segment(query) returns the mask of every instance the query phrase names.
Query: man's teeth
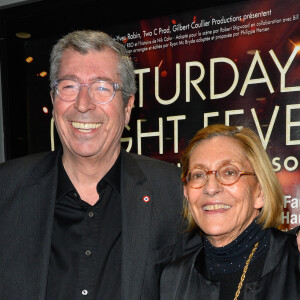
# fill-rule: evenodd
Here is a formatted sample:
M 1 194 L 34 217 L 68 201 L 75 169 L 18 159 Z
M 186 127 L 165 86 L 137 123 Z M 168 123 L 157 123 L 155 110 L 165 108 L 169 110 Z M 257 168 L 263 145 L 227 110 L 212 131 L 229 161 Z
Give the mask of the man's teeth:
M 72 126 L 77 129 L 81 131 L 85 131 L 83 132 L 89 131 L 93 129 L 99 128 L 101 125 L 101 123 L 86 123 L 76 122 L 72 122 Z
M 229 209 L 231 206 L 223 204 L 216 204 L 212 205 L 205 205 L 203 208 L 208 211 L 222 209 Z

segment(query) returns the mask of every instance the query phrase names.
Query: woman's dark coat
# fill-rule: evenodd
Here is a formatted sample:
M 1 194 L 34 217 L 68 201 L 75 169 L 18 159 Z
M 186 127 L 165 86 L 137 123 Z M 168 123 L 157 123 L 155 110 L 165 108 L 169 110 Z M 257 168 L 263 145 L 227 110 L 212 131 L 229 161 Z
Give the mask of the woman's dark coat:
M 296 300 L 300 299 L 300 255 L 297 248 L 296 237 L 290 234 L 284 233 L 276 229 L 271 229 L 270 243 L 260 280 L 256 282 L 251 282 L 245 283 L 244 295 L 239 295 L 239 300 Z M 194 264 L 198 255 L 202 248 L 201 247 L 191 254 L 180 259 L 170 264 L 164 269 L 161 279 L 161 300 L 191 300 L 195 299 L 200 300 L 219 300 L 219 283 L 209 281 L 196 270 Z

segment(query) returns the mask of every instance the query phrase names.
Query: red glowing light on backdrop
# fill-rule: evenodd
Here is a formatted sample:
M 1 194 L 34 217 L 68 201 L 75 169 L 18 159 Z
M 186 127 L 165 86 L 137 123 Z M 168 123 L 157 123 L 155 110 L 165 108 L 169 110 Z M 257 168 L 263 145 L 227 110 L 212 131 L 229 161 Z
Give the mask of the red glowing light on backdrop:
M 166 72 L 165 70 L 161 72 L 161 77 L 163 77 L 163 78 L 167 76 L 167 70 Z
M 289 42 L 292 43 L 293 46 L 297 47 L 298 51 L 299 51 L 300 44 L 299 43 L 297 44 L 292 41 L 293 40 L 288 39 Z
M 256 101 L 266 101 L 267 100 L 266 97 L 260 97 L 256 98 Z
M 175 19 L 172 19 L 172 24 L 175 25 L 177 23 Z

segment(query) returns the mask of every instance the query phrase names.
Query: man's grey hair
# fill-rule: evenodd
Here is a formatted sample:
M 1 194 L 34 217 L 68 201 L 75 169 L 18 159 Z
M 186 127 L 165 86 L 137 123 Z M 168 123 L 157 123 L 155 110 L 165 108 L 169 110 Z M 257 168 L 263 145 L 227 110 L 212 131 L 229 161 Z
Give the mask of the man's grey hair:
M 110 36 L 104 32 L 91 30 L 83 30 L 81 31 L 75 31 L 68 34 L 61 38 L 54 46 L 51 52 L 50 59 L 50 87 L 53 92 L 55 88 L 55 83 L 58 79 L 58 75 L 60 68 L 62 56 L 65 50 L 71 49 L 81 54 L 87 54 L 90 50 L 102 51 L 106 49 L 111 49 L 119 56 L 119 70 L 121 78 L 122 92 L 123 100 L 126 106 L 130 95 L 135 94 L 136 90 L 136 86 L 133 62 L 130 58 L 124 46 L 120 43 L 116 41 Z

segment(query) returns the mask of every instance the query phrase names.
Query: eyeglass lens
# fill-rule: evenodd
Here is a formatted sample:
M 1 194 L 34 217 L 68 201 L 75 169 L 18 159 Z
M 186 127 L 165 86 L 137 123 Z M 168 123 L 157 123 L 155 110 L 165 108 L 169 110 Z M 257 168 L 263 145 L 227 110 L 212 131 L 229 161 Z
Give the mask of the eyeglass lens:
M 63 101 L 72 101 L 76 100 L 79 94 L 81 86 L 88 86 L 89 90 L 89 94 L 92 99 L 96 102 L 102 103 L 111 100 L 115 92 L 115 87 L 113 83 L 105 81 L 94 82 L 89 85 L 87 84 L 80 84 L 73 80 L 64 79 L 58 82 L 57 87 L 57 93 Z
M 193 187 L 199 187 L 199 188 L 205 185 L 208 179 L 208 175 L 212 173 L 215 173 L 217 179 L 221 184 L 228 185 L 235 183 L 239 178 L 240 176 L 240 172 L 236 166 L 232 165 L 224 165 L 226 166 L 222 166 L 216 171 L 207 171 L 203 169 L 199 168 L 195 168 L 190 171 L 187 177 L 187 180 L 189 184 Z

